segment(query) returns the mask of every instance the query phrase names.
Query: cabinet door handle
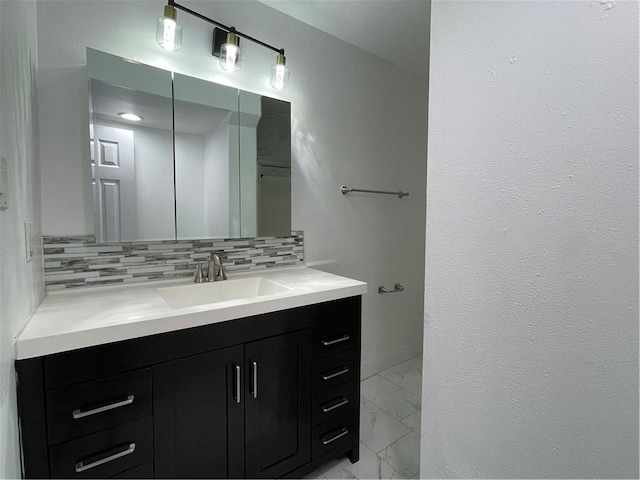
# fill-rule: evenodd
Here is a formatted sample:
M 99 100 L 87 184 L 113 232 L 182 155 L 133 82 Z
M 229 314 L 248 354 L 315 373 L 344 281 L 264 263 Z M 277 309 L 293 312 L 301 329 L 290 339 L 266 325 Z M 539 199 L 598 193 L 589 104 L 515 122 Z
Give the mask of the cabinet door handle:
M 338 338 L 330 340 L 322 340 L 321 342 L 323 346 L 328 346 L 337 344 L 346 341 L 350 339 L 349 335 L 346 334 Z
M 322 411 L 325 413 L 329 412 L 345 405 L 349 403 L 349 401 L 347 397 L 340 397 L 338 398 L 333 400 L 329 402 L 328 402 L 321 406 Z
M 253 361 L 251 362 L 252 366 L 252 392 L 251 392 L 254 399 L 258 398 L 258 366 L 257 362 Z
M 78 419 L 93 415 L 124 406 L 128 405 L 133 403 L 135 396 L 133 395 L 128 395 L 126 399 L 118 402 L 98 407 L 88 410 L 84 411 L 77 409 L 72 412 L 73 419 Z
M 75 465 L 75 471 L 79 473 L 104 464 L 125 456 L 132 454 L 135 451 L 136 445 L 135 443 L 130 443 L 125 450 L 103 458 L 87 464 L 84 464 L 84 460 L 79 461 Z
M 347 367 L 342 367 L 338 370 L 330 373 L 325 373 L 321 374 L 321 378 L 326 381 L 347 373 L 349 372 L 349 368 Z
M 349 431 L 346 427 L 342 427 L 336 435 L 330 436 L 334 433 L 332 432 L 331 431 L 328 435 L 321 438 L 323 445 L 327 445 L 343 437 L 349 433 Z
M 234 398 L 237 404 L 241 403 L 241 368 L 239 365 L 235 365 L 235 387 Z

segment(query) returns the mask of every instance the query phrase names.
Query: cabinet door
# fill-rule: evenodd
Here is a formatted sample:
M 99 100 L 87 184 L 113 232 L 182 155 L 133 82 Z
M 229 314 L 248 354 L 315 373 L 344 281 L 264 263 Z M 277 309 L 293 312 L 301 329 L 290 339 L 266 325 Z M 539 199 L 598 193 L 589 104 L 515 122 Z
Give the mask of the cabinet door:
M 310 461 L 311 449 L 311 383 L 310 379 L 311 359 L 311 330 L 304 330 L 294 333 L 273 337 L 245 345 L 246 369 L 248 373 L 245 382 L 246 399 L 245 410 L 245 465 L 247 478 L 277 478 L 286 474 Z
M 240 381 L 237 376 L 243 361 L 243 346 L 235 346 L 153 366 L 154 445 L 155 449 L 155 477 L 162 478 L 239 478 L 244 477 L 243 464 L 243 398 L 238 396 Z

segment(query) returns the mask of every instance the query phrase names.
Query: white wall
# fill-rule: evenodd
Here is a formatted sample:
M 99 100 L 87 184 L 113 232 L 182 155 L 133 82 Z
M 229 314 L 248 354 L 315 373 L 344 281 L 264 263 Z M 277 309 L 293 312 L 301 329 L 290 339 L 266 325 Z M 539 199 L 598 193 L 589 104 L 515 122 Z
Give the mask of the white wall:
M 155 22 L 165 2 L 159 0 L 127 2 L 99 1 L 83 2 L 81 9 L 75 1 L 38 2 L 38 15 L 45 20 L 39 24 L 39 67 L 41 71 L 41 143 L 48 148 L 42 162 L 44 231 L 49 234 L 91 233 L 91 223 L 83 202 L 89 197 L 76 170 L 86 146 L 86 79 L 83 70 L 86 46 L 153 64 L 172 65 L 177 71 L 290 101 L 292 105 L 293 164 L 292 169 L 292 228 L 305 230 L 306 260 L 337 259 L 337 273 L 368 281 L 371 291 L 363 300 L 363 363 L 375 369 L 419 351 L 422 327 L 426 151 L 426 81 L 372 55 L 254 1 L 186 1 L 186 5 L 266 41 L 284 46 L 291 71 L 291 88 L 280 95 L 269 86 L 270 67 L 275 61 L 274 53 L 243 40 L 244 64 L 234 77 L 223 73 L 210 53 L 211 26 L 180 12 L 178 16 L 184 30 L 183 47 L 175 55 L 161 51 L 154 42 Z M 401 189 L 412 193 L 409 198 L 355 194 L 342 197 L 338 188 L 343 184 L 364 188 Z M 406 286 L 405 294 L 377 295 L 378 285 L 393 286 L 397 281 Z
M 174 237 L 175 232 L 175 208 L 173 192 L 174 186 L 174 181 L 172 132 L 167 130 L 141 127 L 141 126 L 129 126 L 134 132 L 134 141 L 136 182 L 137 238 L 147 240 L 161 240 Z
M 256 188 L 257 168 L 257 143 L 256 130 L 255 126 L 240 125 L 239 129 L 240 133 L 240 159 L 239 163 L 240 171 L 240 205 L 241 237 L 253 237 L 257 236 L 257 192 Z
M 436 0 L 432 9 L 426 275 L 421 477 L 530 478 L 638 478 L 638 2 L 453 2 Z
M 39 175 L 36 158 L 38 153 L 35 148 L 37 133 L 35 112 L 37 92 L 35 85 L 37 72 L 36 17 L 36 4 L 30 1 L 1 1 L 0 9 L 0 155 L 8 160 L 9 188 L 9 209 L 0 211 L 0 478 L 18 478 L 20 474 L 15 387 L 15 377 L 13 365 L 13 339 L 39 303 L 43 295 L 43 267 L 40 222 Z M 24 222 L 32 222 L 36 241 L 35 248 L 36 254 L 30 263 L 25 263 Z
M 204 154 L 205 150 L 205 136 L 181 133 L 176 133 L 176 198 L 177 210 L 176 214 L 178 239 L 190 239 L 203 237 L 205 232 L 204 224 L 205 172 Z
M 230 164 L 234 163 L 230 158 L 230 126 L 231 112 L 227 117 L 210 132 L 205 136 L 204 171 L 203 175 L 204 189 L 204 223 L 204 238 L 228 237 L 230 230 L 229 216 L 230 208 L 229 176 Z

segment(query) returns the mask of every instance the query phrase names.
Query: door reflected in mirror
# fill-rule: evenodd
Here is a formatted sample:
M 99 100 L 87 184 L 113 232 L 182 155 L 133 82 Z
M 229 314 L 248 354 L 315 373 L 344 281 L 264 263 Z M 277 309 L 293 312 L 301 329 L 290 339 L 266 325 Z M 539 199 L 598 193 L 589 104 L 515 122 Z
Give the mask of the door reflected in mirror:
M 291 234 L 291 194 L 290 103 L 183 75 L 162 70 L 87 48 L 87 68 L 89 79 L 91 162 L 95 235 L 98 243 L 134 241 L 272 236 L 284 236 Z M 138 120 L 126 114 L 138 115 Z
M 128 63 L 109 55 L 96 63 L 88 51 L 88 62 L 91 121 L 90 125 L 91 165 L 95 240 L 100 243 L 146 240 L 163 240 L 175 238 L 175 207 L 173 199 L 173 146 L 171 80 L 170 73 L 144 65 Z

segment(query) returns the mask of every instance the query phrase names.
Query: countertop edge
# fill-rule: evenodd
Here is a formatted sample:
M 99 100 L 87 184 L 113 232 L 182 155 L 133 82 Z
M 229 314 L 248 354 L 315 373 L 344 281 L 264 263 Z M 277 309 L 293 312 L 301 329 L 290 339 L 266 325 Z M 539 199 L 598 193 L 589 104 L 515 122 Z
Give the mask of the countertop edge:
M 367 283 L 353 280 L 356 284 L 312 292 L 308 292 L 286 297 L 278 297 L 264 301 L 241 305 L 230 308 L 216 310 L 214 319 L 211 309 L 168 316 L 152 317 L 122 324 L 105 325 L 78 331 L 26 339 L 15 338 L 14 361 L 25 360 L 101 345 L 191 328 L 278 311 L 366 294 L 367 290 Z

